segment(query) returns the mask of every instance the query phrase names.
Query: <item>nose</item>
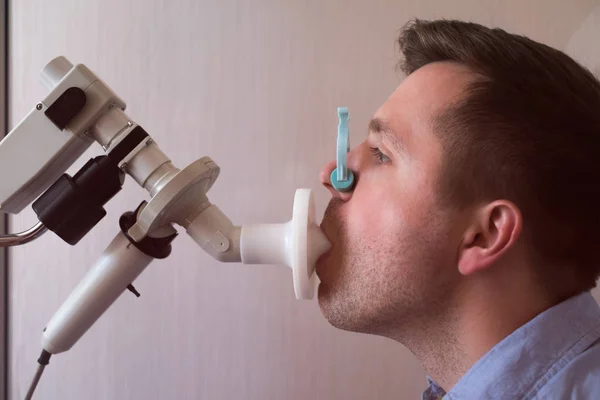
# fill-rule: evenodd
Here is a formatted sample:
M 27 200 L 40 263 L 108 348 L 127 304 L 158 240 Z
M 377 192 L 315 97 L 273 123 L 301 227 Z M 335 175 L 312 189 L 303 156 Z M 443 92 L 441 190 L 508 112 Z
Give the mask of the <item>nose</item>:
M 332 160 L 326 164 L 322 169 L 319 176 L 321 184 L 331 193 L 332 197 L 335 197 L 339 198 L 343 201 L 347 201 L 351 198 L 352 194 L 352 190 L 344 192 L 340 192 L 333 187 L 330 180 L 330 176 L 333 171 L 337 166 L 336 160 Z M 355 183 L 353 184 L 356 185 L 357 174 L 353 171 Z

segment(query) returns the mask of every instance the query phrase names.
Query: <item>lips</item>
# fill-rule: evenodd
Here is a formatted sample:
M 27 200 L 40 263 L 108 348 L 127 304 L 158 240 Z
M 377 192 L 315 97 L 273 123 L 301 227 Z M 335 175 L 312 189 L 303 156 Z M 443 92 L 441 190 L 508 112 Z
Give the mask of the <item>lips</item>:
M 333 249 L 334 243 L 330 236 L 327 234 L 327 230 L 321 225 L 321 229 L 324 235 L 331 244 L 328 250 L 322 253 L 318 258 L 315 263 L 315 272 L 318 278 L 322 281 L 323 266 L 327 264 L 327 260 Z
M 339 233 L 338 221 L 338 211 L 344 202 L 336 198 L 333 198 L 329 203 L 319 226 L 324 236 L 331 244 L 328 250 L 321 254 L 315 264 L 315 272 L 321 281 L 325 272 L 324 269 L 327 264 L 328 266 L 328 261 L 331 256 L 333 251 L 336 246 L 336 242 L 339 237 L 336 233 Z
M 323 279 L 323 275 L 324 271 L 323 270 L 324 266 L 323 266 L 325 262 L 324 261 L 326 258 L 326 254 L 329 252 L 327 252 L 318 259 L 315 265 L 315 269 L 314 271 L 316 275 L 319 279 L 321 282 Z

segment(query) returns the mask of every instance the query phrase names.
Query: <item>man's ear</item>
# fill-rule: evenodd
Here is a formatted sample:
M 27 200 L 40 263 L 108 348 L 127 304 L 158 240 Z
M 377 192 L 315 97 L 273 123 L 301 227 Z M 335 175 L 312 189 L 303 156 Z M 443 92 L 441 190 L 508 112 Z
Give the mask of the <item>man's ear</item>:
M 511 202 L 503 200 L 498 200 L 483 206 L 476 210 L 471 222 L 465 231 L 459 252 L 458 266 L 461 274 L 468 275 L 486 269 L 492 265 L 514 245 L 522 229 L 522 214 L 516 205 Z

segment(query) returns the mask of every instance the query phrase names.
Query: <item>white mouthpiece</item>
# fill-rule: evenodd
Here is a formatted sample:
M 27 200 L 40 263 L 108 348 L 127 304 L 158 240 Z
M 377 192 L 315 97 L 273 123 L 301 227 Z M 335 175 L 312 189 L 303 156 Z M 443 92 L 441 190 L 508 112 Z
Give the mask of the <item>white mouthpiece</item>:
M 298 189 L 295 195 L 292 219 L 286 223 L 278 224 L 267 224 L 245 225 L 241 227 L 240 247 L 241 259 L 244 264 L 267 264 L 286 265 L 292 268 L 294 288 L 297 299 L 313 299 L 317 284 L 317 278 L 314 272 L 316 262 L 321 255 L 330 248 L 331 244 L 315 221 L 315 213 L 311 189 Z

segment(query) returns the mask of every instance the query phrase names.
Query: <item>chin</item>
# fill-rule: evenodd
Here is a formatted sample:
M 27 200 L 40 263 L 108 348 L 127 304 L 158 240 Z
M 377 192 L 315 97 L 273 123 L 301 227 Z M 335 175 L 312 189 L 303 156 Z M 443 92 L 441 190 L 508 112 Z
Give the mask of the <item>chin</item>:
M 365 332 L 364 322 L 357 318 L 356 312 L 348 301 L 344 300 L 343 296 L 339 296 L 333 288 L 325 282 L 321 282 L 318 287 L 318 303 L 322 314 L 329 323 L 335 328 L 351 332 Z
M 319 307 L 322 314 L 331 326 L 338 329 L 349 332 L 380 336 L 389 337 L 390 328 L 394 325 L 394 319 L 390 319 L 389 312 L 377 306 L 376 299 L 377 295 L 361 296 L 354 291 L 347 287 L 342 288 L 337 285 L 326 282 L 321 282 L 318 287 L 317 295 Z
M 335 311 L 336 308 L 331 298 L 327 293 L 327 290 L 322 287 L 324 286 L 320 284 L 318 294 L 318 301 L 319 307 L 323 316 L 328 322 L 332 326 L 338 329 L 349 331 L 354 331 L 353 327 L 350 325 L 346 319 L 346 316 L 342 313 Z

